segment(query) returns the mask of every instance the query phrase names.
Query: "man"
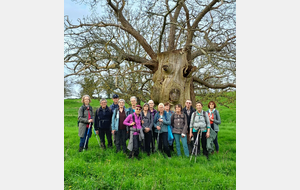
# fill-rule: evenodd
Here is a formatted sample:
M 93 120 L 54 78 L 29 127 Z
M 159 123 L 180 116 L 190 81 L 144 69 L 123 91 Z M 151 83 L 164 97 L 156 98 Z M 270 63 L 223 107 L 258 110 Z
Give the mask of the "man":
M 108 147 L 111 148 L 112 148 L 111 126 L 112 115 L 112 111 L 111 110 L 107 105 L 107 100 L 105 99 L 101 99 L 100 102 L 101 107 L 97 109 L 96 113 L 95 114 L 95 125 L 96 135 L 97 133 L 100 137 L 101 145 L 104 149 L 106 149 L 105 142 L 105 134 L 108 141 Z
M 110 105 L 110 107 L 112 111 L 113 113 L 115 109 L 118 108 L 119 108 L 119 103 L 118 105 L 119 97 L 117 94 L 114 94 L 113 97 L 113 103 L 114 104 Z M 113 132 L 113 141 L 116 146 L 116 142 L 115 135 Z
M 118 105 L 119 97 L 117 94 L 114 94 L 113 97 L 113 103 L 114 104 L 110 105 L 110 107 L 113 113 L 114 109 L 119 108 L 119 103 Z
M 190 122 L 192 113 L 196 111 L 196 109 L 192 107 L 192 101 L 189 99 L 187 99 L 185 103 L 185 107 L 183 109 L 183 113 L 186 114 L 188 127 L 187 134 L 187 142 L 189 150 L 190 155 L 191 154 L 192 148 L 193 145 L 191 145 L 190 130 Z
M 149 109 L 152 116 L 153 119 L 154 117 L 157 112 L 158 111 L 154 109 L 154 102 L 153 100 L 149 100 L 148 102 L 149 106 Z M 155 149 L 154 141 L 155 142 L 154 130 L 150 131 L 152 132 L 152 137 L 153 137 L 151 142 L 150 144 L 152 148 L 150 149 L 152 149 L 152 153 L 154 153 Z

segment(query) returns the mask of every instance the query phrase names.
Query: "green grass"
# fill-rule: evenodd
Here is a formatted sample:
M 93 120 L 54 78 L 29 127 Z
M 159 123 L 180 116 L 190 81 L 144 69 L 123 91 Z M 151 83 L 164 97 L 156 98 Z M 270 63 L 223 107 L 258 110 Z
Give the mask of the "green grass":
M 81 105 L 80 100 L 76 99 L 74 100 L 64 100 L 64 188 L 67 189 L 173 189 L 236 189 L 236 107 L 234 103 L 229 104 L 229 108 L 218 105 L 222 122 L 218 138 L 220 149 L 219 154 L 210 155 L 209 161 L 202 155 L 197 158 L 196 163 L 194 157 L 190 163 L 189 158 L 181 157 L 177 157 L 176 152 L 173 152 L 171 160 L 165 158 L 160 154 L 156 153 L 148 157 L 144 154 L 140 152 L 141 160 L 135 160 L 127 159 L 126 155 L 121 153 L 115 154 L 116 148 L 104 150 L 100 149 L 94 133 L 89 142 L 89 150 L 84 152 L 78 152 L 79 146 L 77 119 L 78 110 Z M 92 100 L 91 105 L 95 111 L 100 106 L 98 100 Z M 108 98 L 108 105 L 112 105 L 112 100 Z M 182 145 L 181 147 L 182 154 L 184 155 Z M 206 106 L 208 102 L 202 102 Z M 125 105 L 128 109 L 128 104 Z

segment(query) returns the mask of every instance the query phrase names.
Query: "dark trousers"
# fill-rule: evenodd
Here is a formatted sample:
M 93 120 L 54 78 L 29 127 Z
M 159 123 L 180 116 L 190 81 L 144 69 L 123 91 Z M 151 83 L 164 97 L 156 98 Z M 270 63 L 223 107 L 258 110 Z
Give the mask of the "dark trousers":
M 149 133 L 144 133 L 144 142 L 145 142 L 144 147 L 145 153 L 146 151 L 149 155 L 150 153 L 150 145 L 152 141 L 152 131 L 147 132 Z
M 152 134 L 152 138 L 151 141 L 152 139 L 150 146 L 151 144 L 152 153 L 154 153 L 155 149 L 155 139 L 154 135 L 155 131 L 154 133 L 154 127 L 153 130 L 148 133 L 151 133 Z
M 207 143 L 206 132 L 202 132 L 201 145 L 202 143 L 203 155 L 204 155 L 208 156 L 208 152 L 206 147 L 207 145 Z
M 103 148 L 106 148 L 105 143 L 105 135 L 108 141 L 108 147 L 112 147 L 112 137 L 111 130 L 109 129 L 99 129 L 99 134 L 100 138 L 101 146 L 103 146 Z
M 138 157 L 139 153 L 140 142 L 139 139 L 139 135 L 133 135 L 133 148 L 134 156 L 137 157 Z
M 171 157 L 170 148 L 169 150 L 168 136 L 168 132 L 161 132 L 163 133 L 159 133 L 159 139 L 158 146 L 159 148 L 157 149 L 162 150 L 162 145 L 163 147 L 163 151 L 169 156 L 167 157 Z
M 216 136 L 216 137 L 213 142 L 215 146 L 217 152 L 218 150 L 219 152 L 219 147 L 217 138 L 218 136 L 218 134 Z M 214 124 L 211 124 L 211 128 L 214 130 Z M 215 131 L 217 133 L 219 133 L 217 132 L 219 131 Z
M 115 131 L 115 135 L 116 145 L 117 152 L 120 151 L 121 148 L 120 147 L 122 146 L 123 153 L 126 153 L 126 131 L 127 133 L 126 129 L 121 130 Z
M 91 137 L 92 131 L 92 126 L 91 126 L 89 134 L 87 140 L 86 139 L 86 136 L 87 136 L 88 128 L 86 128 L 85 132 L 84 137 L 80 137 L 80 142 L 79 146 L 83 148 L 84 148 L 85 139 L 86 141 L 86 146 L 87 148 L 88 146 L 89 138 Z

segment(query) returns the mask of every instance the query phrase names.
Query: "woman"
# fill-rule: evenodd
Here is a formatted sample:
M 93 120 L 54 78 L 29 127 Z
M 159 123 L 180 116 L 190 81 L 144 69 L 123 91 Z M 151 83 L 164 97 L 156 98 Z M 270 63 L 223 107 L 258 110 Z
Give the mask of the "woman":
M 175 139 L 177 154 L 179 156 L 181 156 L 180 143 L 180 138 L 183 145 L 185 155 L 188 157 L 189 157 L 189 151 L 187 143 L 187 136 L 186 138 L 187 130 L 187 118 L 185 114 L 183 113 L 182 112 L 182 106 L 181 104 L 177 104 L 175 107 L 175 112 L 171 117 L 171 125 L 173 128 L 173 134 Z
M 169 147 L 171 151 L 174 151 L 173 144 L 175 139 L 173 137 L 172 130 L 173 130 L 171 126 L 167 126 L 169 127 L 168 131 L 169 135 L 168 133 L 168 139 Z M 167 113 L 168 115 L 169 113 L 170 119 L 173 113 L 174 115 L 174 111 L 171 111 L 170 108 L 170 103 L 166 102 L 164 105 L 164 109 Z M 171 135 L 170 133 L 171 131 Z
M 147 151 L 147 156 L 150 156 L 150 144 L 152 141 L 152 135 L 153 119 L 152 115 L 149 110 L 149 105 L 150 104 L 146 103 L 143 105 L 142 118 L 142 126 L 144 133 L 144 149 L 146 153 Z
M 127 116 L 123 123 L 124 125 L 129 126 L 130 134 L 130 139 L 127 147 L 130 151 L 129 157 L 127 158 L 131 158 L 133 159 L 134 157 L 138 159 L 139 152 L 140 142 L 144 137 L 144 136 L 141 124 L 141 107 L 140 105 L 136 105 L 135 110 L 135 112 Z
M 124 107 L 125 103 L 125 101 L 124 99 L 120 99 L 119 101 L 118 99 L 118 108 L 115 109 L 113 113 L 112 120 L 112 134 L 115 135 L 116 143 L 116 152 L 117 154 L 120 150 L 121 149 L 120 146 L 122 146 L 123 152 L 125 155 L 126 153 L 126 133 L 127 133 L 126 129 L 126 125 L 123 124 L 124 121 L 127 116 L 126 108 Z
M 199 101 L 197 102 L 196 103 L 196 111 L 192 113 L 190 124 L 190 137 L 194 136 L 194 141 L 196 141 L 198 131 L 201 130 L 202 133 L 201 138 L 201 142 L 203 151 L 203 155 L 205 155 L 208 160 L 207 140 L 208 137 L 209 139 L 210 133 L 210 124 L 207 113 L 202 110 L 203 106 L 203 104 Z M 200 135 L 198 138 L 198 149 L 200 149 Z
M 208 109 L 207 111 L 209 118 L 211 127 L 217 134 L 219 130 L 219 128 L 218 124 L 219 126 L 221 123 L 221 121 L 219 113 L 215 108 L 217 107 L 215 102 L 214 101 L 210 101 L 208 104 L 209 111 Z M 216 151 L 218 154 L 219 150 L 219 147 L 217 139 L 218 136 L 217 135 L 213 142 L 215 146 Z M 214 153 L 213 151 L 212 154 Z
M 90 105 L 91 100 L 89 95 L 84 95 L 81 101 L 83 104 L 79 109 L 78 113 L 79 127 L 78 134 L 80 138 L 79 151 L 80 152 L 82 152 L 83 148 L 86 150 L 88 149 L 88 143 L 92 133 L 92 129 L 90 129 L 89 134 L 87 134 L 88 132 L 89 125 L 92 125 L 93 119 L 93 113 L 92 108 Z M 85 144 L 85 140 L 86 140 L 86 144 Z M 91 128 L 93 127 L 91 126 L 90 126 Z M 85 147 L 84 147 L 84 143 L 85 145 Z M 87 140 L 85 139 L 87 138 Z
M 154 109 L 154 107 L 155 105 L 153 100 L 149 100 L 148 102 L 149 106 L 149 110 L 152 116 L 153 119 L 154 117 L 157 112 L 158 111 Z M 152 140 L 151 145 L 152 153 L 156 152 L 155 151 L 155 147 L 154 143 L 155 145 L 155 139 L 156 141 L 154 130 L 151 131 L 152 135 Z
M 163 149 L 166 154 L 167 154 L 169 159 L 171 158 L 171 155 L 168 142 L 168 128 L 167 128 L 171 123 L 170 119 L 170 115 L 165 112 L 167 111 L 164 111 L 164 105 L 165 104 L 161 103 L 158 106 L 158 111 L 155 115 L 154 119 L 154 123 L 155 133 L 159 135 L 158 136 L 159 140 L 158 145 L 160 151 L 163 144 Z

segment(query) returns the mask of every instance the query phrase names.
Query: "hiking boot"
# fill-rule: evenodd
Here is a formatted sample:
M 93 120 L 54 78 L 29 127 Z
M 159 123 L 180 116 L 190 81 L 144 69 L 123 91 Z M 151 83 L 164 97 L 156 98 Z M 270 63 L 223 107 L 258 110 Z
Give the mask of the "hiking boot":
M 80 147 L 79 150 L 79 152 L 82 152 L 83 151 L 83 147 Z

